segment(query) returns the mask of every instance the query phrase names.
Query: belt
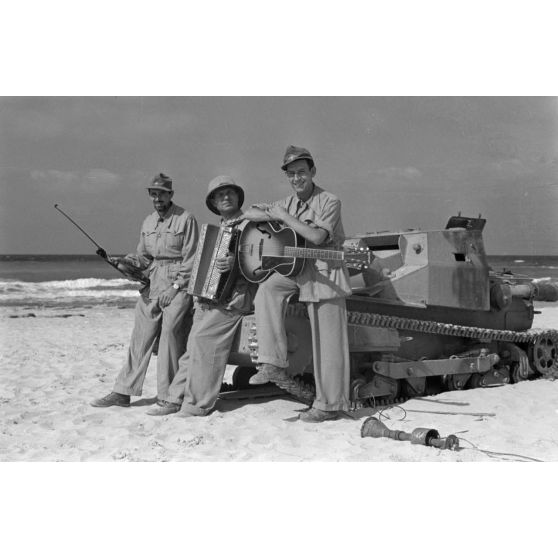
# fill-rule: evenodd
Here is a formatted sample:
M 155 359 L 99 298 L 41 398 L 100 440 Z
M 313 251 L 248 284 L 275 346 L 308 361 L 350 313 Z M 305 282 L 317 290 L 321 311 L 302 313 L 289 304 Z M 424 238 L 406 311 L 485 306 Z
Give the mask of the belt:
M 180 263 L 182 260 L 182 258 L 158 258 L 153 260 L 152 265 L 154 267 L 158 267 L 172 264 L 176 263 Z

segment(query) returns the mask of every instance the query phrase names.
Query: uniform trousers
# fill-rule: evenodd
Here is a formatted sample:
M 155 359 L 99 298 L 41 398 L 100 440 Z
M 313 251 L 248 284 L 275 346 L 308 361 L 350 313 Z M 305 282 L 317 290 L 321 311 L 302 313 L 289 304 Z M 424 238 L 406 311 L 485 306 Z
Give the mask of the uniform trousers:
M 186 410 L 193 414 L 202 416 L 211 412 L 217 400 L 221 387 L 227 362 L 237 328 L 244 314 L 234 310 L 226 310 L 219 306 L 200 304 L 196 305 L 191 333 L 189 337 L 186 351 L 179 361 L 179 369 L 169 390 L 168 401 L 179 404 L 182 402 L 182 410 Z
M 312 330 L 313 365 L 316 388 L 316 398 L 312 406 L 323 411 L 349 409 L 350 364 L 348 346 L 346 302 L 344 297 L 306 303 Z M 255 310 L 258 344 L 258 359 L 260 363 L 270 364 L 283 368 L 288 367 L 287 338 L 285 327 L 285 317 L 289 297 L 300 290 L 294 280 L 276 273 L 260 285 L 255 298 Z
M 169 387 L 179 367 L 179 360 L 185 350 L 189 331 L 192 323 L 190 312 L 193 298 L 184 291 L 179 291 L 169 305 L 161 310 L 157 300 L 150 300 L 142 294 L 135 307 L 135 321 L 126 360 L 115 382 L 114 391 L 118 393 L 137 396 L 141 395 L 145 377 L 153 350 L 160 332 L 159 344 L 157 358 L 157 397 L 161 400 L 167 400 Z

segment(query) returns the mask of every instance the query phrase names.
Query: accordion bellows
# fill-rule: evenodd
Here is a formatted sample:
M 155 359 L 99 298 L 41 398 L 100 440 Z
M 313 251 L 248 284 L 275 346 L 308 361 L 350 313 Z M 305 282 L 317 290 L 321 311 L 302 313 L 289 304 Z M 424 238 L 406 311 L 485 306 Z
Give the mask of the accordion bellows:
M 193 267 L 187 290 L 188 294 L 212 301 L 219 302 L 227 296 L 234 281 L 235 269 L 225 273 L 219 272 L 216 267 L 217 259 L 224 257 L 234 250 L 236 235 L 233 227 L 219 226 L 208 224 L 201 225 L 199 242 L 194 259 Z

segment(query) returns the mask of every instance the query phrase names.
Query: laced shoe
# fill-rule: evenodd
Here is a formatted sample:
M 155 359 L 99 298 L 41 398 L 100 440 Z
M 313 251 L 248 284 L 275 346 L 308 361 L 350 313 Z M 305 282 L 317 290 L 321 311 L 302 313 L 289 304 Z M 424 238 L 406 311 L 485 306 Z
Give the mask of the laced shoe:
M 112 392 L 109 394 L 101 398 L 91 401 L 90 405 L 94 407 L 108 407 L 113 406 L 130 407 L 130 396 L 125 394 L 121 394 L 116 392 Z
M 273 382 L 280 381 L 287 379 L 286 369 L 271 364 L 265 363 L 260 366 L 258 372 L 254 376 L 250 377 L 249 382 L 250 385 L 260 385 L 265 384 L 269 382 Z
M 179 404 L 166 401 L 160 401 L 157 406 L 151 409 L 146 412 L 147 415 L 156 416 L 163 416 L 171 414 L 176 413 L 180 411 L 181 405 Z

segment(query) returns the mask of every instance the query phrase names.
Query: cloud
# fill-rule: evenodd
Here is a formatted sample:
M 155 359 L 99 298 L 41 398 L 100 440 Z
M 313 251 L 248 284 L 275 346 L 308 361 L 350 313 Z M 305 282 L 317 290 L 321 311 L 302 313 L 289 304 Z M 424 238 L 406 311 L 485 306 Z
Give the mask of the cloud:
M 70 172 L 53 170 L 33 170 L 31 173 L 31 178 L 37 185 L 46 190 L 65 191 L 77 183 L 79 174 L 74 172 Z
M 83 178 L 88 186 L 105 186 L 110 188 L 119 184 L 121 180 L 117 174 L 111 172 L 104 169 L 90 169 Z
M 83 191 L 100 190 L 105 191 L 114 188 L 120 184 L 121 180 L 120 176 L 104 169 L 91 169 L 85 172 L 50 170 L 35 170 L 31 171 L 31 178 L 36 185 L 44 190 L 54 192 Z

